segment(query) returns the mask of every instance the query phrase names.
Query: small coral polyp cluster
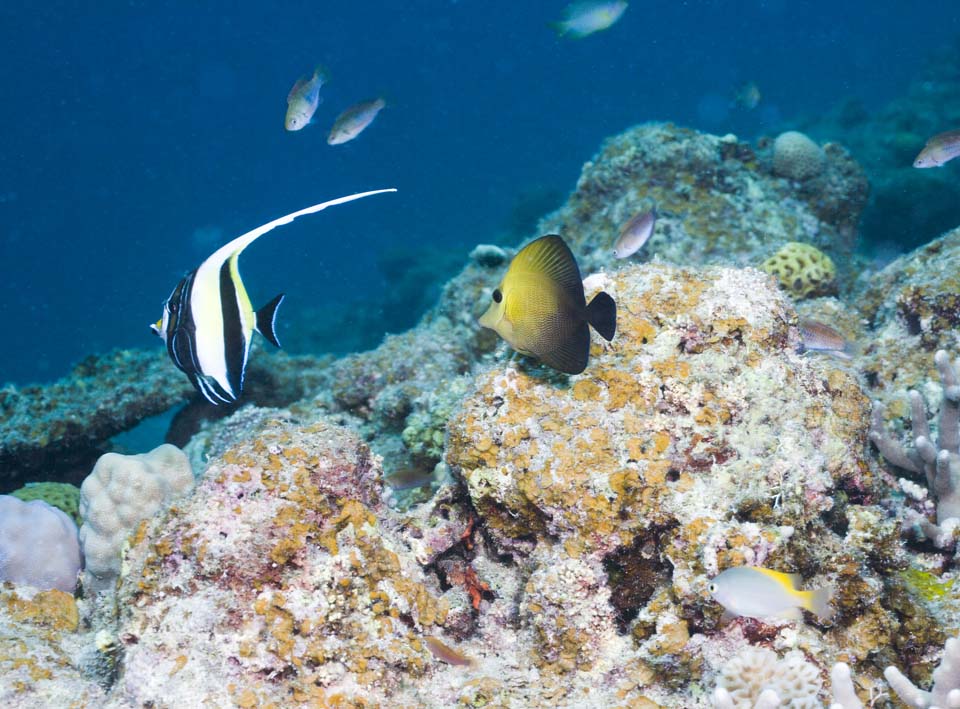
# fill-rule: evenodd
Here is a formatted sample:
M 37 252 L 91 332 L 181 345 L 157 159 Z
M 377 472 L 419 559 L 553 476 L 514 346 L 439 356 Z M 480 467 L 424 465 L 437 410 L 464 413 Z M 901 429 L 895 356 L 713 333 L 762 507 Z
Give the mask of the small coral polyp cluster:
M 90 359 L 70 378 L 45 388 L 1 391 L 4 478 L 12 489 L 49 464 L 56 480 L 87 481 L 78 511 L 75 488 L 29 486 L 20 496 L 43 497 L 81 516 L 86 567 L 77 593 L 35 588 L 37 574 L 0 586 L 0 705 L 16 707 L 285 706 L 819 707 L 877 706 L 893 693 L 915 706 L 952 702 L 960 689 L 960 613 L 955 541 L 960 419 L 952 300 L 960 254 L 960 230 L 860 281 L 852 250 L 867 186 L 862 172 L 842 147 L 792 135 L 753 144 L 661 124 L 646 124 L 609 139 L 585 168 L 566 206 L 542 220 L 539 233 L 561 232 L 583 268 L 587 299 L 604 290 L 617 301 L 618 327 L 612 343 L 594 337 L 586 371 L 568 377 L 511 352 L 477 322 L 514 251 L 479 246 L 416 329 L 387 337 L 379 348 L 334 360 L 255 354 L 248 373 L 246 405 L 214 421 L 194 402 L 179 411 L 168 433 L 185 451 L 165 447 L 147 457 L 112 454 L 93 462 L 120 430 L 183 399 L 187 385 L 155 354 L 126 352 Z M 753 565 L 799 575 L 803 589 L 832 588 L 832 619 L 726 618 L 708 588 L 723 570 Z M 862 339 L 849 361 L 804 351 L 798 311 Z M 660 215 L 654 235 L 632 262 L 616 262 L 611 249 L 622 221 L 655 203 Z M 44 410 L 52 423 L 45 438 L 33 435 Z M 51 511 L 73 541 L 77 533 L 66 515 Z M 79 570 L 75 558 L 65 574 L 68 588 Z M 91 389 L 110 388 L 93 409 Z M 417 494 L 404 495 L 404 480 L 417 480 Z M 0 518 L 0 574 L 4 568 L 4 530 Z

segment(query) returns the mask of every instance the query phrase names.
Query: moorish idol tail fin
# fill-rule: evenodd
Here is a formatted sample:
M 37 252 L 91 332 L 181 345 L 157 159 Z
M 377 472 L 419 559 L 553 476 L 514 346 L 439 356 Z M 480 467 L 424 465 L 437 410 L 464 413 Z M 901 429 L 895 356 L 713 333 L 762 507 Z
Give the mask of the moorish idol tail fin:
M 612 341 L 616 331 L 616 305 L 614 300 L 607 292 L 600 291 L 590 302 L 587 306 L 587 320 L 605 340 Z
M 237 255 L 258 238 L 279 226 L 291 223 L 298 217 L 318 212 L 330 207 L 377 194 L 397 191 L 396 188 L 383 189 L 353 194 L 308 207 L 276 219 L 234 239 L 217 250 L 204 263 L 218 264 L 217 267 L 231 257 Z
M 285 294 L 280 294 L 262 307 L 256 313 L 256 329 L 269 341 L 276 347 L 280 349 L 281 345 L 275 331 L 275 323 L 277 311 L 280 305 L 284 301 Z

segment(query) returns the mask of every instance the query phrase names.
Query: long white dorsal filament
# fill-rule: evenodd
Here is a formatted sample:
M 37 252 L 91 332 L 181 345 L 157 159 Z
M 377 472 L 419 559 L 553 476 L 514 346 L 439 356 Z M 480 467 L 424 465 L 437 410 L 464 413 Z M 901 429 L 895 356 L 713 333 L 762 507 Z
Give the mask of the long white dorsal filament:
M 238 237 L 221 247 L 204 262 L 221 263 L 235 253 L 239 253 L 255 240 L 279 226 L 287 224 L 302 216 L 319 212 L 327 208 L 381 193 L 396 192 L 396 188 L 387 188 L 348 195 L 299 210 L 274 220 Z

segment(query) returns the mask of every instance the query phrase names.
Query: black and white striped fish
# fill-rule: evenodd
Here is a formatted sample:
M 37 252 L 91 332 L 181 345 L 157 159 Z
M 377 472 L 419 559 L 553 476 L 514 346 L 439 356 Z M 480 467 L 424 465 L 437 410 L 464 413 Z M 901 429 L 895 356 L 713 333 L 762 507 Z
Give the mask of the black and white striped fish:
M 234 403 L 241 394 L 253 331 L 258 331 L 276 346 L 280 346 L 274 327 L 277 309 L 284 298 L 283 294 L 277 296 L 258 311 L 254 311 L 239 273 L 238 258 L 244 249 L 261 236 L 301 216 L 318 212 L 328 207 L 377 194 L 397 191 L 392 188 L 354 194 L 303 209 L 270 222 L 233 240 L 216 251 L 197 268 L 180 281 L 164 304 L 163 317 L 150 327 L 166 344 L 168 352 L 175 365 L 186 374 L 197 390 L 214 405 Z

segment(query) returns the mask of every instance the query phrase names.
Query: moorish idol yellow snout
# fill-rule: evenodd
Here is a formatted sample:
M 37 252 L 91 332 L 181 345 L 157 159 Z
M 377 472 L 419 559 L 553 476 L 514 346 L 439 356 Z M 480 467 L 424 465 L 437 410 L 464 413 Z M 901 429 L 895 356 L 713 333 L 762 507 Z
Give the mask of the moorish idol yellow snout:
M 272 221 L 238 237 L 217 250 L 198 267 L 179 282 L 165 303 L 161 320 L 150 326 L 154 333 L 162 338 L 175 365 L 186 374 L 197 390 L 213 405 L 234 403 L 241 394 L 253 330 L 258 331 L 275 346 L 280 347 L 274 328 L 277 310 L 284 297 L 281 293 L 259 310 L 254 311 L 241 279 L 237 259 L 244 249 L 261 236 L 302 216 L 319 212 L 326 208 L 377 194 L 397 191 L 389 188 L 350 195 L 305 208 Z

